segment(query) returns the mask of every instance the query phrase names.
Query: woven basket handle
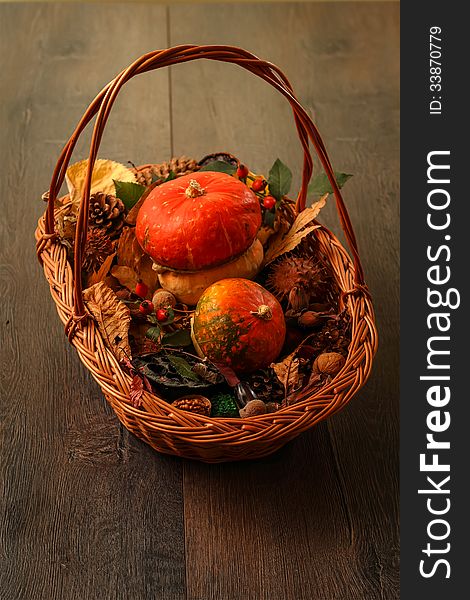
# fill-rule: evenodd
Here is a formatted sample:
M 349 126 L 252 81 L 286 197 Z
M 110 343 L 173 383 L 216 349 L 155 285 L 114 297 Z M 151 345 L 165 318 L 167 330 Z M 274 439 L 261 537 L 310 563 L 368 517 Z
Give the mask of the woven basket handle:
M 307 188 L 312 172 L 313 164 L 309 148 L 310 141 L 313 145 L 330 182 L 334 192 L 341 225 L 350 249 L 355 267 L 355 287 L 361 289 L 364 285 L 363 273 L 355 236 L 349 216 L 336 181 L 328 155 L 320 135 L 312 120 L 297 99 L 288 80 L 278 67 L 269 62 L 261 60 L 254 55 L 237 47 L 227 46 L 207 46 L 181 45 L 169 49 L 151 52 L 140 57 L 106 86 L 91 103 L 60 155 L 52 177 L 45 222 L 46 239 L 54 235 L 54 204 L 60 191 L 73 150 L 80 135 L 88 123 L 97 115 L 91 142 L 86 177 L 76 228 L 74 255 L 74 319 L 80 319 L 85 313 L 82 292 L 81 270 L 83 250 L 86 242 L 91 182 L 93 169 L 106 123 L 115 100 L 122 86 L 134 76 L 160 68 L 199 59 L 207 59 L 237 64 L 264 80 L 280 92 L 289 102 L 293 111 L 295 123 L 304 154 L 301 188 L 298 195 L 296 207 L 299 212 L 305 208 Z

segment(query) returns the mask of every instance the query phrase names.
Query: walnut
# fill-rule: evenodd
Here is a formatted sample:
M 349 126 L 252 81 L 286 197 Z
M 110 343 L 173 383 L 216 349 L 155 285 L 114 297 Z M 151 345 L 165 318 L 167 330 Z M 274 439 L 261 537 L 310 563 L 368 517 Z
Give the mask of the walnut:
M 341 369 L 345 363 L 345 358 L 340 354 L 336 352 L 327 352 L 319 355 L 314 362 L 313 367 L 313 371 L 317 373 L 323 373 L 329 375 L 336 375 Z
M 176 300 L 175 296 L 171 293 L 161 288 L 160 288 L 155 291 L 152 300 L 155 310 L 168 308 L 169 307 L 173 308 L 176 304 Z
M 209 416 L 211 412 L 211 404 L 210 400 L 203 396 L 199 395 L 191 395 L 176 399 L 171 405 L 181 410 L 183 410 L 206 416 Z
M 265 414 L 266 412 L 266 404 L 260 400 L 255 399 L 248 402 L 244 408 L 240 409 L 239 413 L 241 418 L 245 418 L 258 415 Z

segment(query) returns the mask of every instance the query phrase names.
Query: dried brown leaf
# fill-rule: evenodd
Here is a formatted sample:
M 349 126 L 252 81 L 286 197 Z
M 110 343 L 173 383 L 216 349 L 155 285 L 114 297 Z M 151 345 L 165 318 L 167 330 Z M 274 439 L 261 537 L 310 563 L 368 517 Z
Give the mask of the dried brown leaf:
M 117 265 L 126 266 L 135 269 L 136 265 L 144 254 L 136 238 L 134 229 L 129 227 L 124 227 L 119 239 L 117 251 Z
M 111 275 L 107 275 L 103 281 L 103 282 L 115 292 L 119 291 L 117 290 L 122 290 L 123 288 L 117 279 Z
M 115 265 L 111 271 L 111 275 L 117 279 L 119 283 L 131 291 L 133 291 L 138 283 L 139 278 L 135 270 L 130 267 Z
M 160 346 L 146 336 L 146 334 L 150 327 L 148 323 L 142 323 L 131 321 L 130 329 L 129 331 L 131 338 L 131 347 L 133 356 L 151 353 L 155 353 L 160 350 Z
M 72 243 L 75 236 L 77 217 L 73 215 L 62 212 L 57 215 L 55 222 L 55 230 L 59 237 L 63 240 L 68 240 Z
M 115 293 L 102 281 L 83 291 L 83 295 L 87 308 L 97 322 L 98 328 L 107 346 L 120 361 L 131 358 L 131 351 L 128 337 L 129 327 L 131 319 L 128 307 L 118 299 Z
M 138 276 L 148 287 L 151 294 L 159 287 L 158 274 L 152 267 L 153 262 L 149 256 L 143 255 L 140 260 L 137 264 L 135 269 Z
M 325 206 L 328 194 L 326 194 L 310 207 L 303 210 L 297 217 L 287 233 L 280 231 L 272 237 L 265 258 L 265 264 L 268 264 L 284 253 L 292 251 L 301 241 L 304 238 L 315 229 L 319 228 L 319 225 L 311 225 L 312 221 L 316 218 L 321 209 Z
M 152 269 L 152 261 L 149 256 L 144 253 L 136 238 L 134 229 L 129 227 L 125 227 L 120 237 L 117 252 L 118 257 L 117 262 L 119 266 L 128 267 L 134 271 L 136 279 L 144 282 L 148 287 L 151 293 L 159 287 L 158 280 L 158 273 Z M 120 282 L 127 287 L 127 283 Z M 114 275 L 119 279 L 119 275 Z
M 92 286 L 100 282 L 103 282 L 108 276 L 114 259 L 117 253 L 113 253 L 106 258 L 101 266 L 97 272 L 93 272 L 88 275 L 87 282 L 88 286 Z
M 284 360 L 278 363 L 273 363 L 270 365 L 273 369 L 276 375 L 284 387 L 286 397 L 292 392 L 299 388 L 301 383 L 301 378 L 299 372 L 299 358 L 296 356 L 297 350 L 284 358 Z
M 142 405 L 142 397 L 144 389 L 144 383 L 142 377 L 137 374 L 133 374 L 130 390 L 129 397 L 131 401 L 132 406 L 139 409 Z

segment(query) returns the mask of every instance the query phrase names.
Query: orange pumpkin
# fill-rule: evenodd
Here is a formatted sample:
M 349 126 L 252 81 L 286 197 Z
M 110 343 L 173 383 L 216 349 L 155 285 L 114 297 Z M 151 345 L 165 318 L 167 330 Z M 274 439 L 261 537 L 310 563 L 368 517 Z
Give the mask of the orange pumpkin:
M 244 183 L 229 175 L 217 172 L 199 171 L 177 178 L 154 188 L 148 195 L 138 213 L 136 224 L 136 236 L 143 249 L 158 265 L 179 271 L 197 271 L 222 264 L 244 253 L 254 241 L 261 224 L 261 209 L 257 197 Z
M 231 367 L 237 373 L 249 373 L 261 368 L 265 368 L 278 357 L 283 345 L 286 331 L 285 319 L 281 306 L 274 296 L 260 285 L 247 279 L 232 278 L 218 281 L 205 290 L 199 300 L 195 311 L 193 323 L 193 338 L 202 353 L 215 363 Z

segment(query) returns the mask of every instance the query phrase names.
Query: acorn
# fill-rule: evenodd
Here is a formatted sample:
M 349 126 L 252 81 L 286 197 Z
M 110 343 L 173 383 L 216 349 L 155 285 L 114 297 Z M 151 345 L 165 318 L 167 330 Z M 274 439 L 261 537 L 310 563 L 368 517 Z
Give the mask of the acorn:
M 260 415 L 266 413 L 266 405 L 262 400 L 255 399 L 248 402 L 244 408 L 240 409 L 239 413 L 241 418 L 245 418 Z

